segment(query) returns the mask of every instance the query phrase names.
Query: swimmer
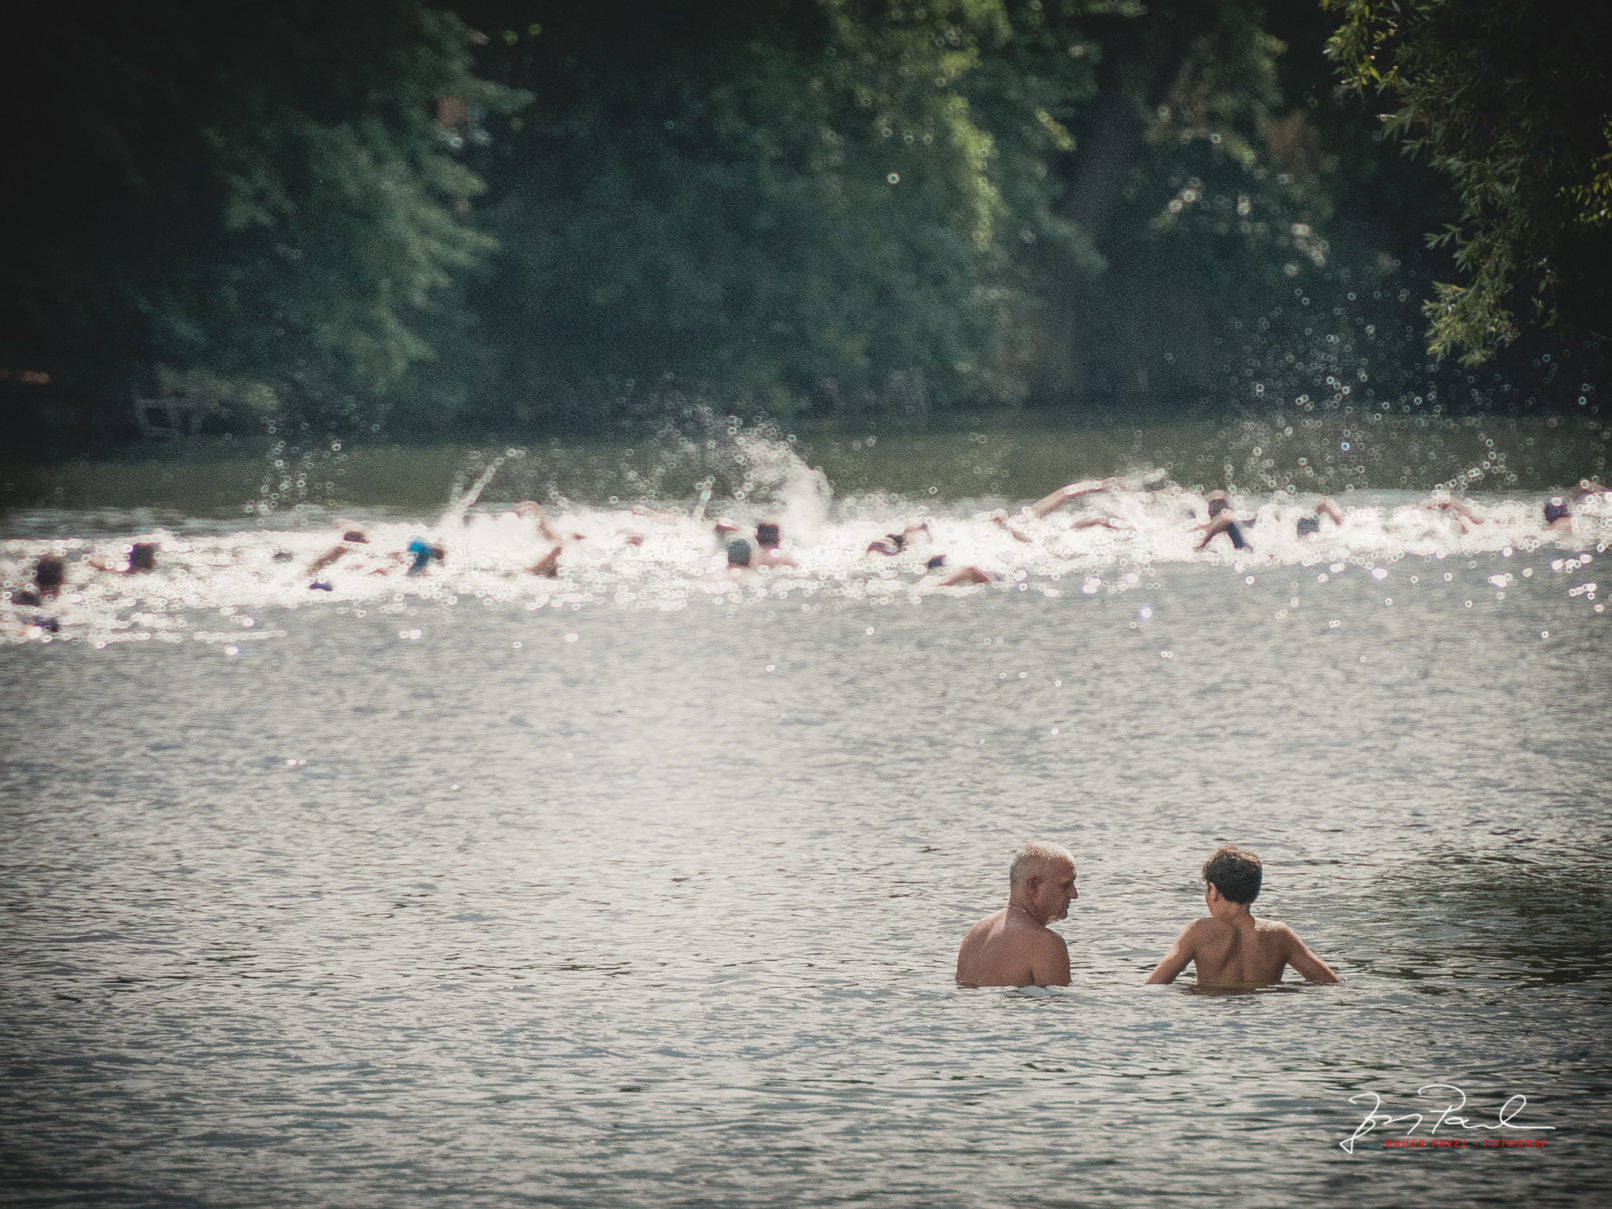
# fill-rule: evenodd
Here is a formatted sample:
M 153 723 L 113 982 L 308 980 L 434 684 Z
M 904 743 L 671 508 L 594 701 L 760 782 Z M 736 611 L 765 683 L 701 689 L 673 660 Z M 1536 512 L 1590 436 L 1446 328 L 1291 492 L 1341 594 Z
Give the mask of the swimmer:
M 967 565 L 947 574 L 936 582 L 936 586 L 946 587 L 973 586 L 996 582 L 997 576 L 975 565 Z M 945 555 L 938 555 L 931 559 L 927 565 L 928 569 L 941 570 L 945 565 Z
M 59 596 L 65 581 L 65 562 L 61 557 L 54 555 L 43 555 L 36 561 L 31 587 L 17 590 L 10 598 L 13 605 L 38 606 Z
M 88 561 L 88 565 L 97 570 L 117 574 L 141 574 L 155 571 L 158 546 L 151 542 L 136 542 L 131 546 L 125 567 L 114 566 L 93 558 Z
M 534 520 L 540 536 L 552 543 L 563 540 L 550 524 L 541 506 L 536 501 L 524 500 L 514 504 L 512 511 L 518 516 Z
M 1327 497 L 1322 497 L 1316 506 L 1313 515 L 1300 516 L 1296 524 L 1296 533 L 1300 538 L 1319 534 L 1323 518 L 1331 520 L 1334 526 L 1341 526 L 1345 517 L 1334 501 Z
M 431 544 L 420 538 L 414 538 L 406 549 L 413 561 L 405 574 L 410 577 L 421 575 L 427 572 L 432 561 L 445 562 L 446 552 L 442 546 Z
M 1289 965 L 1310 983 L 1333 984 L 1341 980 L 1287 925 L 1253 918 L 1250 905 L 1262 889 L 1262 863 L 1254 853 L 1230 845 L 1219 848 L 1204 864 L 1205 899 L 1210 915 L 1186 926 L 1172 948 L 1146 979 L 1146 984 L 1169 984 L 1190 964 L 1194 965 L 1198 986 L 1262 986 L 1280 983 L 1284 969 Z
M 1000 528 L 1016 541 L 1023 543 L 1033 543 L 1034 539 L 1013 525 L 1006 509 L 998 509 L 988 514 L 986 518 L 993 524 Z
M 1075 863 L 1066 848 L 1046 843 L 1029 843 L 1016 852 L 1010 867 L 1010 892 L 1007 906 L 973 925 L 960 945 L 954 978 L 960 986 L 1067 986 L 1070 982 L 1069 954 L 1065 940 L 1046 925 L 1066 917 L 1073 901 L 1077 900 Z
M 932 535 L 927 522 L 908 523 L 898 532 L 889 533 L 869 543 L 863 555 L 879 554 L 893 557 L 905 552 L 907 548 L 921 539 L 927 542 Z
M 1596 481 L 1585 478 L 1580 480 L 1571 491 L 1571 496 L 1574 501 L 1582 500 L 1592 495 L 1605 494 L 1612 494 L 1612 489 L 1605 486 Z
M 1564 499 L 1558 495 L 1549 500 L 1544 506 L 1544 513 L 1545 532 L 1560 533 L 1573 532 L 1574 526 L 1572 514 Z
M 781 532 L 778 524 L 771 522 L 760 522 L 755 529 L 755 541 L 756 545 L 752 565 L 763 567 L 796 567 L 798 563 L 780 550 Z
M 1230 498 L 1224 490 L 1215 490 L 1206 497 L 1208 520 L 1196 526 L 1195 530 L 1202 530 L 1204 535 L 1195 548 L 1202 551 L 1217 535 L 1226 534 L 1235 550 L 1252 550 L 1252 546 L 1243 535 L 1241 525 L 1232 514 Z
M 1433 495 L 1421 506 L 1427 510 L 1443 512 L 1451 518 L 1462 535 L 1469 534 L 1474 526 L 1485 523 L 1485 518 L 1469 505 L 1441 491 Z
M 726 544 L 726 569 L 730 575 L 740 575 L 754 570 L 752 545 L 745 538 L 734 538 Z
M 310 563 L 305 573 L 311 576 L 317 576 L 319 572 L 331 565 L 359 546 L 368 544 L 368 537 L 362 529 L 350 528 L 345 531 L 337 544 Z
M 1125 480 L 1117 477 L 1110 477 L 1099 480 L 1088 480 L 1067 484 L 1028 506 L 1026 510 L 1034 517 L 1041 518 L 1076 499 L 1089 495 L 1116 489 L 1125 486 Z
M 562 543 L 556 542 L 538 561 L 526 569 L 527 574 L 548 578 L 559 578 L 559 559 L 564 547 Z

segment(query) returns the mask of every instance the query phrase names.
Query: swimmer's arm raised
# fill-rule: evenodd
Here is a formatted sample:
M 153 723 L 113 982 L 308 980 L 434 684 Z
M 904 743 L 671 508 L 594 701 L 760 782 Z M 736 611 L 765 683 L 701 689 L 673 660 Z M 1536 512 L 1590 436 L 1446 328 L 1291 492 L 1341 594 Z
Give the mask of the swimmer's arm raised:
M 343 556 L 347 551 L 347 547 L 338 544 L 330 549 L 310 563 L 306 573 L 315 574 L 332 564 Z
M 1145 981 L 1145 985 L 1159 985 L 1172 983 L 1179 974 L 1195 959 L 1195 947 L 1192 937 L 1192 928 L 1189 924 L 1177 938 L 1169 953 L 1160 961 Z
M 1290 929 L 1284 927 L 1287 946 L 1285 961 L 1311 984 L 1336 984 L 1341 981 L 1334 971 L 1310 950 L 1306 944 Z
M 1201 550 L 1205 548 L 1213 538 L 1229 530 L 1235 522 L 1229 511 L 1225 511 L 1194 528 L 1203 530 L 1204 535 L 1195 548 Z
M 1117 480 L 1087 480 L 1069 484 L 1058 489 L 1029 506 L 1029 511 L 1036 517 L 1044 517 L 1071 500 L 1108 489 Z

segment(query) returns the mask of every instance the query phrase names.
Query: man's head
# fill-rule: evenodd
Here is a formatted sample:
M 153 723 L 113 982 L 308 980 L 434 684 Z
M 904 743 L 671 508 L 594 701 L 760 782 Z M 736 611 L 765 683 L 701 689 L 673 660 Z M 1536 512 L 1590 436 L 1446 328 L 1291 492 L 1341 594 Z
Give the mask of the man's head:
M 1262 864 L 1259 857 L 1252 852 L 1230 845 L 1225 845 L 1216 850 L 1202 867 L 1202 875 L 1205 882 L 1217 890 L 1228 901 L 1244 905 L 1252 903 L 1260 892 L 1262 881 Z
M 727 542 L 727 561 L 729 567 L 735 567 L 748 568 L 751 564 L 752 552 L 750 543 L 744 539 L 738 538 Z
M 1079 897 L 1075 889 L 1076 870 L 1072 855 L 1061 846 L 1042 842 L 1032 842 L 1021 847 L 1015 855 L 1010 868 L 1010 902 L 1026 912 L 1043 924 L 1066 917 L 1071 902 Z
M 756 540 L 762 547 L 773 547 L 778 545 L 781 539 L 781 532 L 778 524 L 770 522 L 757 523 L 755 531 Z

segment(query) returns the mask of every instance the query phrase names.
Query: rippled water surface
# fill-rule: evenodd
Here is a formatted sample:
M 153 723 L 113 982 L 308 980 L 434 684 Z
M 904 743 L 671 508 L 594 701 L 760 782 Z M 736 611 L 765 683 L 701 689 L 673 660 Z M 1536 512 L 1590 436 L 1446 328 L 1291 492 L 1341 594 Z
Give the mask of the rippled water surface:
M 54 633 L 13 607 L 0 651 L 4 1076 L 0 1155 L 7 1203 L 169 1205 L 1184 1205 L 1231 1194 L 1247 1204 L 1585 1204 L 1608 1187 L 1611 994 L 1605 879 L 1612 838 L 1607 620 L 1597 600 L 1605 518 L 1591 505 L 1567 540 L 1543 539 L 1525 497 L 1481 498 L 1490 528 L 1459 536 L 1409 494 L 1350 499 L 1347 524 L 1305 545 L 1288 528 L 1304 501 L 1246 496 L 1256 551 L 1191 551 L 1195 496 L 1119 492 L 1100 506 L 1126 526 L 1068 532 L 1059 513 L 1019 543 L 980 515 L 998 500 L 930 509 L 937 546 L 1000 577 L 979 588 L 938 588 L 916 562 L 866 560 L 861 546 L 915 514 L 910 502 L 805 500 L 790 517 L 800 568 L 729 581 L 702 521 L 625 519 L 618 508 L 556 509 L 580 532 L 558 581 L 521 574 L 536 537 L 485 503 L 461 526 L 366 514 L 378 565 L 420 528 L 449 540 L 449 562 L 417 580 L 353 570 L 311 593 L 305 567 L 331 533 L 173 524 L 154 576 L 90 576 L 77 559 L 111 552 L 138 527 L 58 512 L 16 518 L 0 553 L 12 587 L 51 542 L 73 567 Z M 1223 996 L 1139 984 L 1202 902 L 1197 866 L 1223 840 L 1254 847 L 1267 861 L 1260 912 L 1288 922 L 1341 973 L 1343 985 Z M 951 962 L 966 925 L 1002 904 L 1010 852 L 1029 837 L 1064 842 L 1078 858 L 1081 897 L 1066 923 L 1075 985 L 1054 993 L 955 989 Z M 1429 1113 L 1412 1137 L 1467 1140 L 1466 1148 L 1385 1148 L 1413 1124 L 1382 1125 L 1346 1152 L 1375 1095 L 1384 1114 Z M 1463 1092 L 1465 1123 L 1432 1123 Z M 1547 1141 L 1542 1147 L 1482 1147 L 1486 1137 Z

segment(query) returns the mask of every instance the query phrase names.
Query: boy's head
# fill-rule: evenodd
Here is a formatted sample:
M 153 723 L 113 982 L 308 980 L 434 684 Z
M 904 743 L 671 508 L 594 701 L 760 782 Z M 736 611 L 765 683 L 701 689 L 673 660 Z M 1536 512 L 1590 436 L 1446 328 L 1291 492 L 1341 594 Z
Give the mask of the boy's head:
M 1259 857 L 1252 852 L 1230 845 L 1225 845 L 1216 850 L 1203 866 L 1202 875 L 1205 882 L 1215 887 L 1223 897 L 1232 902 L 1246 905 L 1253 902 L 1260 892 L 1262 880 L 1262 865 Z

